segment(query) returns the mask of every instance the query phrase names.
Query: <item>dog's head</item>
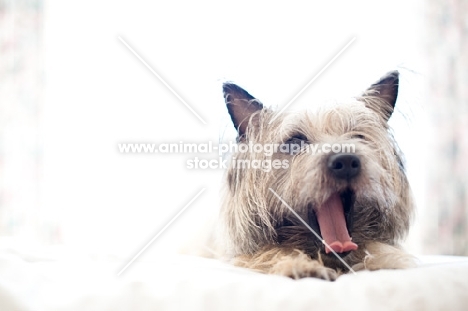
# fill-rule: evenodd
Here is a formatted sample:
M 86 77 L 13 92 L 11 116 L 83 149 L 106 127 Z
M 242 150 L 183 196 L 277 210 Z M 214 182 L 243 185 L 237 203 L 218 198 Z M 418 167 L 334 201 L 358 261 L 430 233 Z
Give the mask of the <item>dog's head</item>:
M 306 226 L 299 220 L 298 215 L 330 245 L 333 250 L 344 255 L 369 241 L 380 241 L 392 244 L 404 236 L 408 230 L 412 207 L 409 188 L 403 165 L 401 154 L 387 123 L 393 112 L 398 92 L 399 74 L 395 71 L 387 74 L 357 98 L 351 101 L 331 106 L 324 106 L 308 111 L 279 113 L 265 107 L 259 100 L 235 84 L 225 83 L 223 87 L 225 101 L 233 123 L 238 132 L 238 151 L 233 154 L 227 174 L 228 188 L 222 212 L 229 250 L 232 254 L 253 253 L 260 247 L 273 243 L 287 243 L 305 248 L 310 252 L 318 250 L 326 254 L 330 250 L 323 247 L 320 240 L 308 231 L 300 232 Z

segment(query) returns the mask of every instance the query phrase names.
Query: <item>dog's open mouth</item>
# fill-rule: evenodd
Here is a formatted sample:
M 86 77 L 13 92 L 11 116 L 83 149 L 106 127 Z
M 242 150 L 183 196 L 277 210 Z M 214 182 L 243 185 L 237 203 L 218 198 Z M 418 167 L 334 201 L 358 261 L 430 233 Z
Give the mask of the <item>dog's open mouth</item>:
M 353 242 L 350 236 L 350 233 L 352 229 L 352 219 L 354 200 L 354 193 L 350 188 L 341 193 L 336 193 L 331 196 L 320 206 L 315 209 L 314 212 L 321 236 L 325 241 L 328 246 L 325 246 L 325 251 L 327 254 L 331 252 L 330 248 L 337 253 L 343 253 L 355 250 L 359 247 Z

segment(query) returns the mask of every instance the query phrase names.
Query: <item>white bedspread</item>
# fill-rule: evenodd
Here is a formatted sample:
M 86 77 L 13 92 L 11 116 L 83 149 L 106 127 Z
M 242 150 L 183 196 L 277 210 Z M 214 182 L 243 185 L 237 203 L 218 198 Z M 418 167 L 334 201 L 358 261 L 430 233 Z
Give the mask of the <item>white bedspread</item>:
M 344 275 L 335 282 L 328 282 L 316 279 L 304 279 L 296 281 L 284 277 L 259 274 L 213 260 L 183 255 L 163 258 L 157 261 L 141 261 L 133 263 L 121 276 L 117 277 L 118 272 L 126 262 L 92 261 L 84 259 L 72 259 L 50 260 L 17 254 L 3 250 L 0 254 L 0 310 L 201 310 L 282 310 L 468 310 L 468 258 L 442 256 L 422 257 L 422 266 L 416 269 L 393 271 L 360 272 L 355 275 Z

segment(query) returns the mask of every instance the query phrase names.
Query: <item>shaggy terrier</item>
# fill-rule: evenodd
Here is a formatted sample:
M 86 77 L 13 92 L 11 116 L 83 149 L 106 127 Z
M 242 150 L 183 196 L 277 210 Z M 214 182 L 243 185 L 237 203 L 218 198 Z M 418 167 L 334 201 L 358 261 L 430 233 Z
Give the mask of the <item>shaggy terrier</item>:
M 354 270 L 367 270 L 404 268 L 414 265 L 413 257 L 405 253 L 399 244 L 408 232 L 413 209 L 413 204 L 400 150 L 392 135 L 388 122 L 394 110 L 398 92 L 399 73 L 395 71 L 387 74 L 353 101 L 300 112 L 275 112 L 237 85 L 228 82 L 223 85 L 225 103 L 238 134 L 238 150 L 234 152 L 227 173 L 227 187 L 220 215 L 222 250 L 234 264 L 265 273 L 285 275 L 294 278 L 315 277 L 333 281 L 338 275 Z

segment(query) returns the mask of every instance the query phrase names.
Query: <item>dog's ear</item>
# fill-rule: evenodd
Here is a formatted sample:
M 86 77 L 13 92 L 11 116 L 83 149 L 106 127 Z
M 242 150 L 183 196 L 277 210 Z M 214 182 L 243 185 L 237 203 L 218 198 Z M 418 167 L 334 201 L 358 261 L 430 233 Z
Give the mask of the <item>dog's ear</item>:
M 246 133 L 249 121 L 254 122 L 256 120 L 251 120 L 251 116 L 255 113 L 263 109 L 262 103 L 256 99 L 246 91 L 237 85 L 230 83 L 223 83 L 223 92 L 227 108 L 230 115 L 235 128 L 238 132 L 240 138 Z
M 362 95 L 360 99 L 364 101 L 367 107 L 375 111 L 382 116 L 382 118 L 387 122 L 394 110 L 395 104 L 397 99 L 399 84 L 399 71 L 392 71 L 381 77 L 379 81 L 371 85 Z M 380 100 L 367 100 L 372 98 L 377 98 Z

